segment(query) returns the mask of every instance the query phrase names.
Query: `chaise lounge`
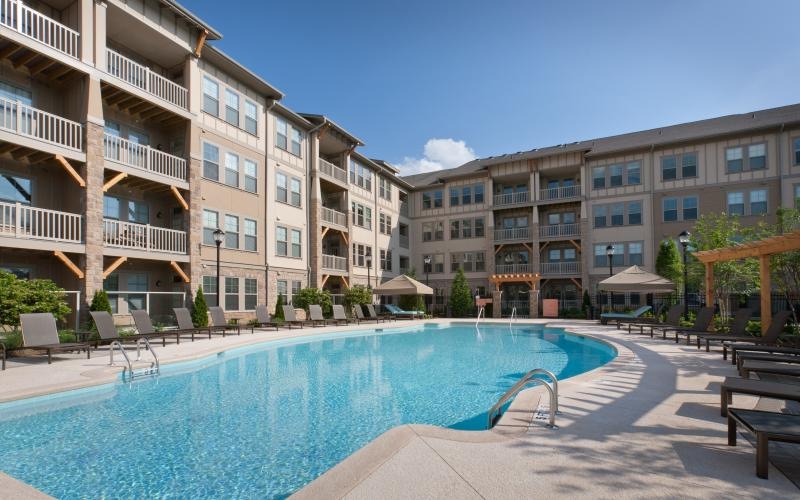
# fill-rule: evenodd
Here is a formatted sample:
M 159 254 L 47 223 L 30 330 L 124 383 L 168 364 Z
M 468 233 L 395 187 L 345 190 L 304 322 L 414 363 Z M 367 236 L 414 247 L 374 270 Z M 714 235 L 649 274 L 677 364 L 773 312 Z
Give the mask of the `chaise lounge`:
M 183 335 L 189 335 L 193 343 L 195 334 L 199 334 L 200 330 L 196 328 L 192 328 L 187 330 L 175 329 L 165 330 L 161 332 L 157 332 L 147 311 L 143 310 L 135 310 L 130 312 L 139 335 L 154 337 L 163 334 L 167 336 L 175 335 L 179 345 L 182 334 Z
M 647 305 L 640 307 L 634 311 L 627 313 L 620 313 L 612 312 L 602 313 L 600 317 L 601 324 L 607 324 L 609 320 L 616 321 L 618 329 L 620 327 L 622 322 L 634 321 L 640 319 L 642 315 L 652 310 L 652 306 Z
M 351 320 L 347 318 L 343 305 L 332 305 L 333 313 L 333 320 L 338 324 L 344 323 L 345 325 L 350 324 Z
M 397 306 L 392 304 L 385 304 L 384 306 L 391 315 L 397 318 L 412 319 L 416 319 L 418 316 L 420 319 L 424 317 L 424 313 L 420 311 L 408 311 L 404 310 Z
M 275 322 L 271 317 L 266 306 L 267 305 L 257 305 L 255 309 L 256 317 L 256 321 L 255 326 L 260 328 L 269 327 L 273 327 L 277 331 L 279 328 L 279 323 Z
M 295 312 L 294 307 L 290 305 L 285 305 L 283 306 L 285 324 L 290 328 L 294 325 L 298 325 L 299 328 L 302 328 L 311 321 L 297 319 Z
M 730 324 L 728 333 L 717 333 L 711 332 L 696 334 L 697 342 L 697 348 L 701 348 L 701 341 L 705 340 L 706 352 L 710 352 L 710 346 L 711 342 L 722 342 L 726 340 L 747 339 L 753 337 L 747 333 L 747 326 L 753 314 L 753 309 L 749 308 L 740 308 L 736 313 Z
M 7 352 L 14 352 L 28 350 L 47 353 L 48 364 L 52 364 L 52 354 L 56 352 L 87 351 L 87 359 L 90 359 L 91 350 L 89 342 L 60 343 L 55 318 L 51 313 L 28 313 L 20 315 L 23 343 L 21 347 L 7 350 L 4 345 L 3 350 L 2 370 L 5 370 Z

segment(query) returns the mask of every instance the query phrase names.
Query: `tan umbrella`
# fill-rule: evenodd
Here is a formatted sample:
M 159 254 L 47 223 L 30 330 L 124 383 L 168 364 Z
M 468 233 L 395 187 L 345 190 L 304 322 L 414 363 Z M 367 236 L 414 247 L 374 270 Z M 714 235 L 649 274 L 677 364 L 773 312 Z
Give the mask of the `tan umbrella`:
M 401 275 L 377 286 L 373 289 L 373 293 L 380 295 L 433 295 L 433 289 L 430 287 L 412 278 L 405 275 Z
M 600 282 L 599 287 L 600 291 L 621 292 L 658 293 L 661 292 L 673 292 L 675 289 L 675 284 L 671 281 L 659 275 L 644 270 L 634 265 Z

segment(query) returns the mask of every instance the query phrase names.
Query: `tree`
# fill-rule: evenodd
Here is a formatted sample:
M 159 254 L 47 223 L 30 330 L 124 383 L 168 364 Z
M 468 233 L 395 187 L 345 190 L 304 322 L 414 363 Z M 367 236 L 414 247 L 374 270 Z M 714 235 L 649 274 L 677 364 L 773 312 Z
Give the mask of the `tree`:
M 582 297 L 582 304 L 586 319 L 591 319 L 590 312 L 592 305 L 590 296 L 587 288 L 584 287 Z
M 192 320 L 195 327 L 204 327 L 208 326 L 208 307 L 204 297 L 202 286 L 199 286 L 194 301 L 194 306 L 192 312 Z
M 372 293 L 371 289 L 363 285 L 354 285 L 344 292 L 344 299 L 345 305 L 348 309 L 352 309 L 356 305 L 360 306 L 372 303 Z
M 293 295 L 293 306 L 308 310 L 308 306 L 314 304 L 320 305 L 325 316 L 329 316 L 332 315 L 332 299 L 329 291 L 310 287 L 302 289 L 297 293 Z
M 283 309 L 284 303 L 283 295 L 279 293 L 276 303 L 275 310 L 273 315 L 273 319 L 284 321 L 285 317 Z
M 454 317 L 462 317 L 468 315 L 473 306 L 473 300 L 470 288 L 463 273 L 463 269 L 459 268 L 453 281 L 451 287 L 449 302 L 451 313 Z
M 783 295 L 792 308 L 796 325 L 798 318 L 798 312 L 795 308 L 795 303 L 800 295 L 800 251 L 796 250 L 773 255 L 771 259 L 771 274 L 776 290 Z M 777 212 L 777 225 L 774 230 L 775 234 L 782 234 L 796 230 L 800 227 L 800 211 L 793 208 L 780 208 Z
M 673 239 L 665 239 L 660 243 L 655 265 L 657 274 L 670 280 L 678 286 L 682 284 L 683 280 L 683 266 L 680 254 L 678 250 L 677 245 Z
M 0 325 L 19 326 L 19 314 L 32 313 L 51 313 L 58 320 L 63 321 L 71 311 L 66 301 L 64 290 L 56 285 L 51 279 L 36 279 L 30 280 L 18 278 L 13 274 L 0 270 Z
M 421 295 L 403 295 L 398 297 L 398 304 L 401 309 L 408 310 L 415 310 L 425 312 L 425 301 Z M 405 275 L 416 280 L 415 269 L 412 267 Z
M 112 315 L 112 309 L 109 300 L 107 292 L 104 290 L 98 290 L 94 293 L 89 309 L 91 311 L 105 311 Z M 95 333 L 96 327 L 94 320 L 90 318 L 90 330 Z

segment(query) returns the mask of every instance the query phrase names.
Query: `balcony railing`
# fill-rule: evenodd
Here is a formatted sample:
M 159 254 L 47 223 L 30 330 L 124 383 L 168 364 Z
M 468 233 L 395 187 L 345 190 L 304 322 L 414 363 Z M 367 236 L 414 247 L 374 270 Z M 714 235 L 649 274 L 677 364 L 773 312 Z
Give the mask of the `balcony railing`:
M 581 195 L 580 185 L 574 185 L 570 186 L 561 186 L 559 187 L 540 189 L 540 201 L 546 201 L 568 199 L 577 197 Z
M 187 164 L 185 159 L 174 156 L 152 148 L 146 145 L 142 145 L 111 134 L 106 133 L 104 141 L 104 155 L 105 159 L 121 163 L 128 166 L 183 181 L 187 181 Z
M 521 228 L 505 229 L 496 229 L 494 232 L 494 241 L 518 240 L 522 240 L 529 239 L 529 227 L 519 227 Z
M 407 235 L 400 234 L 399 237 L 399 246 L 402 248 L 408 249 L 409 247 L 409 236 Z
M 186 237 L 186 232 L 171 229 L 149 226 L 151 225 L 119 221 L 111 219 L 104 219 L 103 230 L 103 242 L 105 246 L 125 248 L 148 251 L 181 254 L 186 254 L 187 250 Z
M 323 174 L 340 182 L 347 184 L 348 180 L 347 176 L 347 172 L 343 169 L 326 160 L 322 158 L 319 158 L 319 171 Z
M 17 238 L 43 240 L 58 242 L 82 243 L 82 219 L 80 215 L 29 206 L 17 203 L 0 202 L 0 234 Z
M 340 226 L 347 227 L 347 215 L 344 213 L 325 207 L 321 207 L 321 219 L 325 222 L 336 225 Z
M 523 191 L 519 192 L 502 194 L 498 194 L 494 196 L 494 206 L 499 206 L 521 204 L 529 202 L 530 198 L 529 191 Z
M 574 237 L 580 235 L 580 223 L 571 223 L 569 224 L 561 224 L 540 226 L 539 233 L 540 238 L 555 238 Z
M 0 24 L 5 26 L 75 59 L 79 59 L 79 33 L 72 29 L 26 6 L 17 0 L 0 0 Z
M 541 275 L 575 275 L 581 273 L 581 263 L 576 261 L 576 262 L 541 263 Z
M 346 257 L 342 257 L 331 255 L 323 254 L 322 265 L 322 269 L 327 269 L 341 271 L 347 271 L 347 266 L 348 262 Z
M 21 136 L 29 137 L 43 142 L 60 146 L 82 152 L 83 128 L 81 124 L 29 106 L 21 102 L 0 97 L 0 128 L 17 134 Z
M 402 202 L 401 200 L 399 207 L 399 212 L 401 216 L 409 217 L 409 209 L 408 202 Z
M 532 266 L 529 264 L 501 264 L 495 266 L 495 274 L 523 274 L 532 272 Z
M 147 67 L 137 63 L 113 50 L 106 48 L 106 72 L 154 96 L 184 109 L 188 109 L 187 89 L 158 74 L 153 72 Z

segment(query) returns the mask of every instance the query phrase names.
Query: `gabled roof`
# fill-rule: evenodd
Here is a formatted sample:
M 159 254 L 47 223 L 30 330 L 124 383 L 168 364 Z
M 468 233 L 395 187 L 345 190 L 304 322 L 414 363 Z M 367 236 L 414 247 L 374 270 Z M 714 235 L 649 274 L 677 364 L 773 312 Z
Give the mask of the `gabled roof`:
M 176 1 L 172 0 L 160 0 L 162 4 L 177 14 L 185 19 L 188 23 L 193 25 L 202 31 L 208 31 L 207 38 L 209 40 L 218 40 L 222 39 L 222 35 L 219 32 Z
M 203 59 L 218 67 L 252 89 L 263 94 L 268 98 L 278 100 L 283 98 L 284 94 L 273 86 L 268 82 L 239 63 L 215 46 L 208 44 L 203 51 Z
M 363 146 L 364 144 L 361 140 L 353 135 L 335 122 L 324 115 L 319 114 L 299 113 L 299 115 L 318 126 L 326 124 L 345 137 L 352 143 L 357 146 Z

